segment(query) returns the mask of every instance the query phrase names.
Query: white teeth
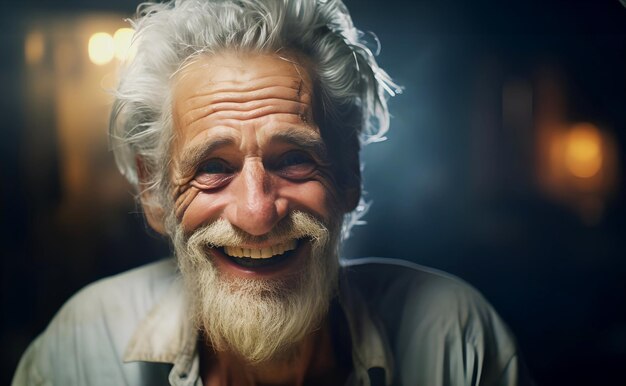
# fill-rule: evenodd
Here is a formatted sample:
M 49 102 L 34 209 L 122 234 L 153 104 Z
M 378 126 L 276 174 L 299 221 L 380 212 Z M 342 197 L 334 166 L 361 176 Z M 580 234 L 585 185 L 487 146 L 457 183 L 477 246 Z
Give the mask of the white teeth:
M 259 249 L 260 248 L 244 248 L 233 246 L 225 246 L 224 250 L 227 255 L 234 257 L 244 257 L 257 259 L 261 258 L 262 259 L 268 258 L 285 253 L 287 251 L 294 250 L 297 246 L 297 240 L 291 240 L 286 242 Z

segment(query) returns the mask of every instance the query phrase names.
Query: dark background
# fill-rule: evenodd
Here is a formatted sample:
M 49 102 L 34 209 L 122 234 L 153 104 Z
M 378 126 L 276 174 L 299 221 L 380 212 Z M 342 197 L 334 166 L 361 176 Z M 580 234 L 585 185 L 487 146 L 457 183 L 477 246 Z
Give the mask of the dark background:
M 624 173 L 626 141 L 626 9 L 617 1 L 453 1 L 347 0 L 358 28 L 375 32 L 382 44 L 379 62 L 406 90 L 391 101 L 392 127 L 385 142 L 366 147 L 363 152 L 366 197 L 372 204 L 364 226 L 357 227 L 344 249 L 344 256 L 393 256 L 444 270 L 459 276 L 481 290 L 513 330 L 531 372 L 539 385 L 626 385 L 626 286 Z M 76 41 L 78 35 L 68 25 L 101 13 L 120 21 L 132 14 L 136 5 L 129 1 L 53 1 L 31 0 L 9 5 L 1 17 L 0 128 L 0 222 L 2 234 L 1 347 L 0 383 L 7 384 L 24 349 L 72 293 L 92 281 L 168 255 L 167 244 L 146 230 L 132 199 L 131 189 L 115 174 L 112 157 L 101 140 L 74 145 L 90 158 L 66 161 L 61 133 L 66 112 L 59 110 L 57 81 L 83 68 L 76 64 L 62 77 L 57 75 L 58 60 L 44 55 L 36 70 L 25 62 L 24 45 L 30 30 L 42 26 L 47 42 Z M 566 174 L 558 158 L 545 155 L 580 122 L 592 123 L 603 144 L 600 174 L 586 178 Z M 105 135 L 107 105 L 86 129 Z

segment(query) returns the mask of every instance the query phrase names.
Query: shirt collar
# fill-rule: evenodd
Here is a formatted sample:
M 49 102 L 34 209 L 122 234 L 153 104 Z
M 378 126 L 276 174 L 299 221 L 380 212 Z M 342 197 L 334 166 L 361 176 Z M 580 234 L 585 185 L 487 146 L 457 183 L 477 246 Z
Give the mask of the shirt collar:
M 340 280 L 339 301 L 348 322 L 352 343 L 352 351 L 355 375 L 361 380 L 369 380 L 371 385 L 372 370 L 379 369 L 384 370 L 384 383 L 389 386 L 392 382 L 393 368 L 392 354 L 386 336 L 379 320 L 371 314 L 363 296 L 354 283 L 350 282 L 347 275 L 342 274 Z M 344 273 L 347 268 L 343 268 Z M 378 370 L 374 372 L 380 374 Z
M 124 363 L 138 361 L 174 364 L 175 368 L 180 368 L 180 373 L 188 373 L 192 366 L 197 366 L 197 347 L 198 331 L 194 326 L 188 311 L 188 304 L 184 291 L 182 281 L 179 277 L 172 284 L 161 299 L 136 328 L 127 346 L 123 359 Z M 385 384 L 390 385 L 392 381 L 392 356 L 388 342 L 378 319 L 371 315 L 361 293 L 345 279 L 342 271 L 339 290 L 339 301 L 348 322 L 352 344 L 352 352 L 355 376 L 359 379 L 368 380 L 365 384 L 369 384 L 372 369 L 384 369 Z
M 151 310 L 138 326 L 134 332 L 128 344 L 123 358 L 124 362 L 144 361 L 146 362 L 175 363 L 180 356 L 193 356 L 197 339 L 197 332 L 193 325 L 189 316 L 186 298 L 184 292 L 182 281 L 179 276 L 171 285 L 160 300 Z

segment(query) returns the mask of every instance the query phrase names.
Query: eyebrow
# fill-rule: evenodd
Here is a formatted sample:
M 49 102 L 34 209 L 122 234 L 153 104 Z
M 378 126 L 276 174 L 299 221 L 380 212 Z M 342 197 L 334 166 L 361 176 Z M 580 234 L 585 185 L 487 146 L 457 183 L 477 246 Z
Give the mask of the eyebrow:
M 220 148 L 233 145 L 237 142 L 233 136 L 223 135 L 224 136 L 211 137 L 206 140 L 192 146 L 185 150 L 182 155 L 180 161 L 180 170 L 183 175 L 193 174 L 198 165 L 207 159 L 215 151 Z
M 323 161 L 327 160 L 327 149 L 323 140 L 316 132 L 300 130 L 293 128 L 278 133 L 274 133 L 269 141 L 269 145 L 276 143 L 286 143 L 298 147 L 315 155 Z

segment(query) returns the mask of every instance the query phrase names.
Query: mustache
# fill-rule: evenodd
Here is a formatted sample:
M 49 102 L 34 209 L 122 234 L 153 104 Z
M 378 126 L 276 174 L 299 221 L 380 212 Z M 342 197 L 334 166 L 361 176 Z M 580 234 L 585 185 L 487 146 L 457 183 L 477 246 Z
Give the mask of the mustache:
M 324 223 L 310 214 L 300 211 L 292 211 L 284 218 L 268 233 L 264 235 L 258 236 L 251 235 L 233 225 L 225 219 L 219 219 L 197 230 L 189 237 L 187 245 L 189 249 L 194 249 L 206 247 L 217 248 L 228 246 L 257 245 L 269 242 L 274 243 L 282 243 L 293 240 L 302 239 L 306 239 L 310 240 L 312 244 L 323 244 L 328 240 L 329 234 L 329 229 Z

